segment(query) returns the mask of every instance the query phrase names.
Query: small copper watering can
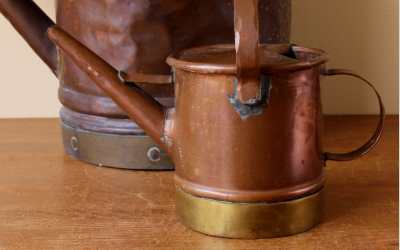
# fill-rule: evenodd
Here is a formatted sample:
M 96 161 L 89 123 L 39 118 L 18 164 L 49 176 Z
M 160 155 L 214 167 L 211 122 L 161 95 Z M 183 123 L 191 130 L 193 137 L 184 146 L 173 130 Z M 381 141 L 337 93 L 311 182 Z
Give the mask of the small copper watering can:
M 58 28 L 50 28 L 49 37 L 66 53 L 157 142 L 169 153 L 176 165 L 177 211 L 182 222 L 194 230 L 211 235 L 234 238 L 259 238 L 281 236 L 303 232 L 318 224 L 321 218 L 321 200 L 324 183 L 324 165 L 327 160 L 342 161 L 352 160 L 365 154 L 375 146 L 379 139 L 383 128 L 384 108 L 379 94 L 369 82 L 351 71 L 326 69 L 327 57 L 323 51 L 285 44 L 269 45 L 259 45 L 257 0 L 235 0 L 235 21 L 236 45 L 218 45 L 190 49 L 171 56 L 167 60 L 174 70 L 176 108 L 166 109 L 135 84 L 124 82 L 120 74 L 108 64 Z M 367 143 L 352 152 L 340 154 L 323 152 L 321 142 L 320 74 L 325 75 L 348 75 L 357 77 L 367 83 L 377 95 L 380 106 L 380 121 L 375 133 Z

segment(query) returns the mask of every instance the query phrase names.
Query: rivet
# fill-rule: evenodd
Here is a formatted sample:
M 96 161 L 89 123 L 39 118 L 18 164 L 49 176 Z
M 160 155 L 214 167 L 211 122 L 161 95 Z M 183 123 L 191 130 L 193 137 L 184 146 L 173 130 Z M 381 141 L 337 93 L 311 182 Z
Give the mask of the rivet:
M 74 137 L 71 137 L 70 141 L 70 145 L 73 151 L 77 152 L 79 149 L 79 142 L 77 138 L 78 137 L 72 136 Z
M 154 146 L 155 147 L 151 147 L 147 152 L 147 158 L 152 162 L 159 162 L 161 159 L 161 151 L 158 147 Z

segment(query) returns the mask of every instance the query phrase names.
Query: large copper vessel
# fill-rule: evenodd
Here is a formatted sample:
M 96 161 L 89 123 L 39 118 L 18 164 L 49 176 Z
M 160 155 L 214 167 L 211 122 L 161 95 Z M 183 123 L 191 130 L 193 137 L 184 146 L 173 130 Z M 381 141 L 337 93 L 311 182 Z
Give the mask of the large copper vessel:
M 170 73 L 170 68 L 165 62 L 166 57 L 171 53 L 195 46 L 219 43 L 230 43 L 234 41 L 233 24 L 233 7 L 232 0 L 152 0 L 148 1 L 136 0 L 57 0 L 57 24 L 115 68 L 128 80 L 137 82 L 144 89 L 167 107 L 173 106 L 173 86 L 170 78 L 162 75 Z M 61 112 L 64 145 L 67 153 L 81 160 L 100 165 L 136 169 L 170 169 L 174 167 L 170 160 L 136 123 L 129 120 L 125 112 L 121 109 L 97 87 L 88 76 L 61 52 L 57 57 L 57 50 L 44 33 L 54 24 L 32 0 L 0 0 L 0 11 L 9 19 L 12 24 L 51 69 L 60 80 L 59 98 L 63 105 Z M 262 27 L 262 39 L 266 42 L 288 42 L 290 29 L 290 0 L 262 0 L 260 3 Z

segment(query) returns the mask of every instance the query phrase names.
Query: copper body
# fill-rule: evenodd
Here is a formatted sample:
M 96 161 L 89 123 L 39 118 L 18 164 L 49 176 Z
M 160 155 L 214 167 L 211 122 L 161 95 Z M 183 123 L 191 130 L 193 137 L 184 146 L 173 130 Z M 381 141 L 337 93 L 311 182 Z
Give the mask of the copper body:
M 324 181 L 323 169 L 324 159 L 321 142 L 321 113 L 319 80 L 320 64 L 311 68 L 287 74 L 271 76 L 272 87 L 269 104 L 262 115 L 242 121 L 227 99 L 234 91 L 235 76 L 230 74 L 202 74 L 180 69 L 175 70 L 177 83 L 176 124 L 174 139 L 174 152 L 176 164 L 176 182 L 186 192 L 202 197 L 235 202 L 284 201 L 310 194 L 320 189 Z
M 236 68 L 222 63 L 218 65 L 184 61 L 185 53 L 169 59 L 169 63 L 175 68 L 176 90 L 176 103 L 174 109 L 167 109 L 134 85 L 129 86 L 118 78 L 116 70 L 58 28 L 52 28 L 49 34 L 52 40 L 76 62 L 106 92 L 157 142 L 170 154 L 176 165 L 176 179 L 178 186 L 187 192 L 198 196 L 227 201 L 244 202 L 268 202 L 289 200 L 301 197 L 319 190 L 322 186 L 324 181 L 323 167 L 326 160 L 352 160 L 368 152 L 378 142 L 383 126 L 384 107 L 378 94 L 381 107 L 381 120 L 375 133 L 365 145 L 351 153 L 341 154 L 323 153 L 321 141 L 321 132 L 322 124 L 319 81 L 321 72 L 328 74 L 354 74 L 339 70 L 323 70 L 326 59 L 323 51 L 282 45 L 272 46 L 272 50 L 281 53 L 293 49 L 300 63 L 284 65 L 281 72 L 271 73 L 269 68 L 264 71 L 270 78 L 272 85 L 268 105 L 260 115 L 243 120 L 228 101 L 228 96 L 234 92 L 234 85 Z M 213 51 L 217 49 L 233 51 L 233 45 L 199 48 L 202 52 Z M 207 57 L 200 54 L 198 59 L 207 61 Z M 190 50 L 185 54 L 191 54 Z
M 324 51 L 293 47 L 297 60 L 310 63 L 296 65 L 281 72 L 273 73 L 265 72 L 271 84 L 268 102 L 262 114 L 243 120 L 232 107 L 227 98 L 235 91 L 234 83 L 236 79 L 235 70 L 225 66 L 207 65 L 199 65 L 196 60 L 190 63 L 175 59 L 182 57 L 195 58 L 187 55 L 200 53 L 188 50 L 180 55 L 170 58 L 168 62 L 176 68 L 176 110 L 173 113 L 175 127 L 171 136 L 174 147 L 173 155 L 176 162 L 176 183 L 183 191 L 199 197 L 235 202 L 278 202 L 296 199 L 310 195 L 320 190 L 324 183 L 324 173 L 323 169 L 326 160 L 352 160 L 368 152 L 378 141 L 383 128 L 384 109 L 378 94 L 378 99 L 381 106 L 381 119 L 376 132 L 365 145 L 353 152 L 345 154 L 325 153 L 322 146 L 322 120 L 320 90 L 320 73 L 330 75 L 351 73 L 343 70 L 325 70 L 326 57 Z M 222 50 L 234 50 L 229 46 L 215 46 L 201 49 L 205 51 Z M 201 60 L 205 60 L 206 53 L 202 53 Z

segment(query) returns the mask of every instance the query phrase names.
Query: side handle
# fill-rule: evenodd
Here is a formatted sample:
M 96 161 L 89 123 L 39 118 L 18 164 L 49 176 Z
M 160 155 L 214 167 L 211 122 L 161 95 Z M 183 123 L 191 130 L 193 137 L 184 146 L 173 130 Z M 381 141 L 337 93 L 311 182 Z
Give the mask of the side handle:
M 350 161 L 358 158 L 367 154 L 379 141 L 383 131 L 384 126 L 385 112 L 385 108 L 381 97 L 376 88 L 367 80 L 361 76 L 354 72 L 349 70 L 343 69 L 324 69 L 321 75 L 330 76 L 335 76 L 342 75 L 351 76 L 357 78 L 361 80 L 369 86 L 375 93 L 379 103 L 380 108 L 380 112 L 379 121 L 376 129 L 374 133 L 370 139 L 366 143 L 360 147 L 350 152 L 344 153 L 325 153 L 325 160 L 340 161 Z

